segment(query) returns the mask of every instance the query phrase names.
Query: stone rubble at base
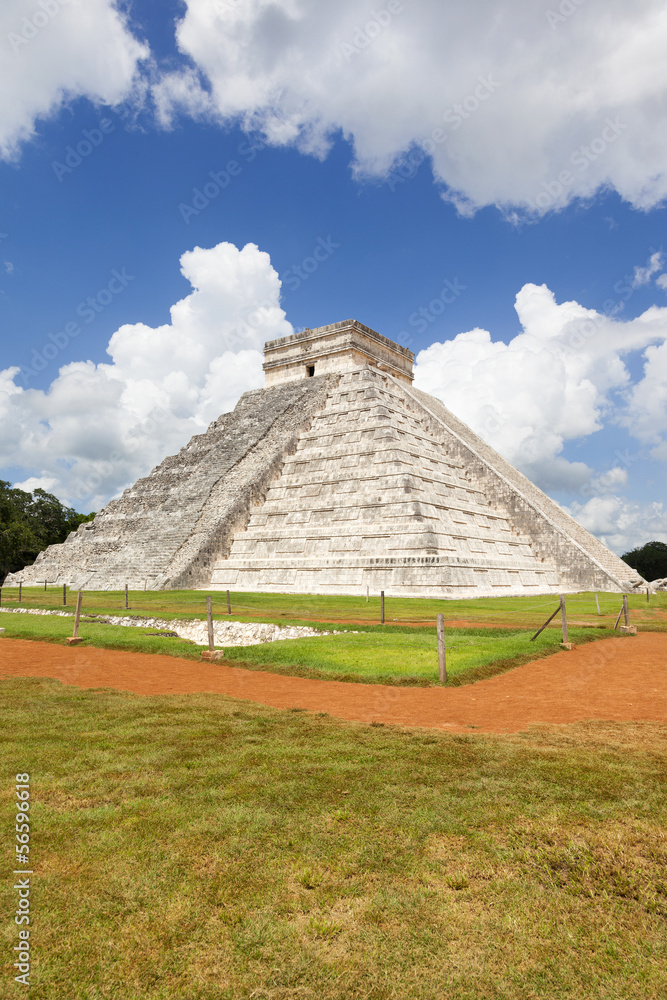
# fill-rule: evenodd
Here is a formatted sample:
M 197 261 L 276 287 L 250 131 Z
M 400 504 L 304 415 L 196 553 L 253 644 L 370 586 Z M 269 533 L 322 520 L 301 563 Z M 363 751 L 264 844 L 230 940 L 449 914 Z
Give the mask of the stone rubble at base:
M 305 626 L 280 626 L 262 623 L 245 623 L 233 621 L 214 621 L 214 645 L 227 647 L 246 646 L 291 639 L 314 638 L 323 636 L 342 634 L 338 631 L 321 631 Z M 155 618 L 146 618 L 100 615 L 93 618 L 97 622 L 130 627 L 153 628 L 171 632 L 198 645 L 208 645 L 207 622 L 200 620 L 166 620 Z M 15 613 L 35 615 L 53 615 L 73 618 L 74 614 L 70 612 L 40 609 L 2 608 L 2 613 Z M 83 615 L 82 622 L 91 622 L 92 616 Z
M 434 398 L 412 386 L 412 353 L 352 319 L 266 343 L 266 387 L 243 394 L 234 411 L 223 416 L 99 513 L 64 542 L 41 553 L 33 565 L 8 577 L 6 584 L 68 583 L 73 589 L 203 589 L 302 594 L 364 594 L 440 598 L 525 595 L 583 591 L 631 592 L 646 582 Z

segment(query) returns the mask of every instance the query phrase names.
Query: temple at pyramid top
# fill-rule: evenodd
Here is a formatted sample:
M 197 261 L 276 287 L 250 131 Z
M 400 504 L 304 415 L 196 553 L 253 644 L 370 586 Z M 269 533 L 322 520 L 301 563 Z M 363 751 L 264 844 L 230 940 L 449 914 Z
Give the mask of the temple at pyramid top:
M 352 319 L 267 342 L 265 349 L 266 386 L 245 392 L 232 412 L 221 414 L 208 428 L 117 497 L 61 544 L 48 547 L 31 566 L 7 577 L 4 584 L 66 583 L 75 589 L 191 589 L 318 594 L 380 594 L 409 597 L 452 598 L 589 591 L 630 592 L 645 584 L 635 571 L 603 545 L 444 406 L 442 402 L 411 384 L 414 353 Z
M 264 356 L 265 386 L 332 373 L 342 373 L 357 370 L 367 365 L 394 376 L 403 382 L 412 383 L 414 353 L 355 320 L 349 319 L 266 342 Z

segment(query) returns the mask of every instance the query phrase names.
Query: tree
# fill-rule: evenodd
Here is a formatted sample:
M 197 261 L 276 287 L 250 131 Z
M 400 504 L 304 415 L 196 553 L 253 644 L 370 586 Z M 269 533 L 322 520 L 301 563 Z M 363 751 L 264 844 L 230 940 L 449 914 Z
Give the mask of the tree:
M 667 544 L 659 541 L 652 541 L 621 556 L 623 560 L 649 582 L 667 577 Z
M 12 489 L 10 482 L 0 481 L 0 582 L 10 572 L 14 572 L 33 562 L 38 553 L 51 544 L 63 542 L 71 531 L 76 529 L 80 524 L 93 518 L 95 513 L 83 515 L 64 505 L 54 496 L 38 488 L 31 494 L 19 489 Z

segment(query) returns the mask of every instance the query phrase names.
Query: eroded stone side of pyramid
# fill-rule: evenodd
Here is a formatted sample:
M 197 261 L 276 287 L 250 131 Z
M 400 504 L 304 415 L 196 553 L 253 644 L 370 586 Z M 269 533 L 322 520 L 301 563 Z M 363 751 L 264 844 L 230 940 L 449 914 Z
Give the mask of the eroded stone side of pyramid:
M 271 485 L 262 504 L 253 511 L 246 529 L 235 533 L 229 556 L 214 565 L 212 587 L 252 591 L 343 593 L 385 592 L 398 596 L 466 596 L 630 589 L 637 575 L 431 397 L 412 388 L 409 382 L 370 365 L 343 374 L 306 430 L 300 431 L 295 452 L 285 460 L 280 478 Z
M 644 582 L 635 571 L 501 456 L 452 413 L 438 400 L 413 386 L 409 392 L 444 425 L 449 433 L 450 448 L 456 448 L 472 473 L 482 485 L 490 500 L 500 502 L 511 514 L 512 522 L 530 534 L 534 549 L 547 553 L 548 557 L 580 579 L 582 572 L 585 576 L 592 559 L 609 577 L 613 588 L 628 592 Z
M 252 509 L 261 501 L 290 451 L 295 448 L 299 430 L 308 426 L 314 412 L 326 402 L 328 389 L 338 380 L 336 375 L 326 375 L 306 381 L 290 382 L 244 394 L 234 411 L 218 418 L 204 434 L 195 436 L 177 455 L 168 457 L 148 475 L 107 505 L 91 522 L 81 525 L 63 544 L 53 545 L 40 554 L 34 564 L 7 578 L 6 584 L 64 583 L 84 589 L 121 589 L 127 582 L 132 589 L 194 588 L 208 584 L 213 563 L 227 553 L 234 531 L 246 525 Z
M 245 393 L 232 413 L 225 414 L 112 503 L 60 545 L 49 547 L 31 566 L 8 578 L 7 584 L 51 582 L 89 589 L 202 588 L 332 594 L 363 594 L 368 589 L 398 596 L 458 597 L 587 590 L 628 591 L 641 581 L 634 572 L 487 445 L 434 398 L 412 387 L 412 352 L 351 319 L 269 342 L 265 349 L 266 388 Z

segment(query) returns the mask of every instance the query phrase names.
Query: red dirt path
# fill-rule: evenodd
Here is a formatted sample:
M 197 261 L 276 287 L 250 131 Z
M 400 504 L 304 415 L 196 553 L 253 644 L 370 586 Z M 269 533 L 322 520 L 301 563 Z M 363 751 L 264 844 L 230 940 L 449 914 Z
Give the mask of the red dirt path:
M 222 694 L 282 709 L 295 708 L 324 712 L 343 719 L 460 731 L 474 728 L 487 732 L 518 732 L 535 723 L 569 723 L 586 720 L 667 722 L 667 634 L 645 633 L 636 636 L 601 640 L 518 667 L 507 673 L 472 685 L 452 688 L 405 688 L 305 679 L 233 667 L 218 663 L 208 664 L 160 655 L 129 653 L 82 646 L 69 648 L 53 644 L 3 638 L 0 642 L 0 677 L 50 677 L 81 688 L 112 688 L 142 695 L 183 694 L 201 692 Z

